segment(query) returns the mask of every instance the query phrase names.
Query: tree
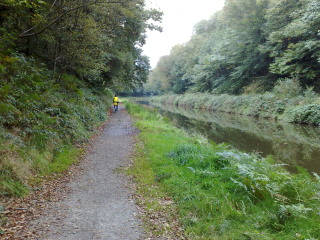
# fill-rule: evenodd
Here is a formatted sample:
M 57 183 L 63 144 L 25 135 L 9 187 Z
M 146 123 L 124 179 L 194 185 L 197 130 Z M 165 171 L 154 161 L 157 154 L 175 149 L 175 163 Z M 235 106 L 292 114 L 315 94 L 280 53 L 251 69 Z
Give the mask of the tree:
M 320 88 L 319 80 L 320 76 L 319 64 L 320 48 L 319 32 L 320 20 L 320 4 L 318 1 L 310 0 L 305 0 L 301 1 L 297 1 L 296 5 L 288 4 L 287 1 L 273 2 L 270 7 L 270 11 L 283 12 L 288 9 L 288 6 L 292 7 L 290 12 L 286 12 L 285 19 L 288 21 L 283 25 L 283 21 L 279 21 L 280 27 L 276 30 L 270 33 L 268 43 L 270 54 L 274 58 L 274 62 L 270 66 L 270 71 L 282 77 L 298 77 L 303 85 L 314 86 L 319 92 Z M 274 22 L 273 15 L 268 14 L 269 25 Z
M 93 87 L 101 89 L 121 84 L 130 87 L 136 84 L 141 84 L 146 81 L 146 73 L 150 69 L 147 58 L 142 56 L 141 46 L 145 43 L 145 29 L 162 30 L 156 24 L 162 18 L 162 13 L 153 9 L 145 10 L 144 0 L 125 1 L 121 0 L 84 0 L 72 0 L 68 1 L 58 0 L 49 0 L 45 1 L 37 0 L 20 0 L 16 1 L 6 0 L 0 6 L 3 11 L 0 20 L 3 41 L 0 45 L 1 55 L 9 55 L 13 52 L 21 52 L 29 56 L 33 56 L 45 62 L 48 67 L 53 70 L 54 77 L 59 84 L 63 84 L 61 77 L 63 73 L 71 73 L 85 81 Z M 147 22 L 151 19 L 152 23 Z
M 319 1 L 315 0 L 227 0 L 222 11 L 215 14 L 208 20 L 203 20 L 194 26 L 194 33 L 189 42 L 181 46 L 175 46 L 168 57 L 171 62 L 168 66 L 166 77 L 170 85 L 169 89 L 177 93 L 183 93 L 188 91 L 197 92 L 229 93 L 238 94 L 249 91 L 254 86 L 259 86 L 259 91 L 270 90 L 279 78 L 299 78 L 303 86 L 315 87 L 315 90 L 320 91 L 319 75 L 320 69 L 320 42 L 319 38 L 320 14 Z
M 148 78 L 148 82 L 145 86 L 146 90 L 152 93 L 161 93 L 170 92 L 171 87 L 169 78 L 170 76 L 170 67 L 171 61 L 169 56 L 164 56 L 162 57 L 161 57 L 156 67 L 150 74 Z

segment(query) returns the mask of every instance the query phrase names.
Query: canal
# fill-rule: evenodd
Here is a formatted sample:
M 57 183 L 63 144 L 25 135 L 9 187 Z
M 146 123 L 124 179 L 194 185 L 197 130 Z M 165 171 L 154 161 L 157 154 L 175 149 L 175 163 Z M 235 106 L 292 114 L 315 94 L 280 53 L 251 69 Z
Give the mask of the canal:
M 287 169 L 293 172 L 297 171 L 297 165 L 306 169 L 311 173 L 314 172 L 320 174 L 320 127 L 294 124 L 271 120 L 218 112 L 207 112 L 191 109 L 187 109 L 175 106 L 164 106 L 158 105 L 154 107 L 159 108 L 159 113 L 166 118 L 170 119 L 177 127 L 183 128 L 188 132 L 200 134 L 217 143 L 226 143 L 237 149 L 245 152 L 258 154 L 264 157 L 272 154 L 277 163 L 283 163 Z

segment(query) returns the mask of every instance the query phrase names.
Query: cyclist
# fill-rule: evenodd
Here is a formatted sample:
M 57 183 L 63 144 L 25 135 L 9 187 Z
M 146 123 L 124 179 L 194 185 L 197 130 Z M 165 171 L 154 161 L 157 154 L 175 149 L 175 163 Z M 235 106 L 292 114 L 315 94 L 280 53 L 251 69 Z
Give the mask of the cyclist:
M 119 111 L 118 110 L 119 99 L 116 94 L 115 96 L 114 94 L 113 103 L 115 112 Z

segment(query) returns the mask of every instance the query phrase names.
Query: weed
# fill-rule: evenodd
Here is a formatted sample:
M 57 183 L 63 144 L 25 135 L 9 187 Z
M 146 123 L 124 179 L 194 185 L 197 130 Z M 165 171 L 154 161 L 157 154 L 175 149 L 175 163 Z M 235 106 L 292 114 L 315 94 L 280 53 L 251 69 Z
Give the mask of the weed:
M 53 162 L 50 163 L 47 170 L 46 174 L 55 173 L 60 173 L 64 171 L 73 163 L 78 159 L 80 152 L 81 151 L 77 148 L 71 147 L 72 146 L 68 146 L 64 148 L 63 148 L 59 154 L 54 158 Z
M 160 118 L 156 114 L 135 105 L 127 103 L 137 110 L 131 113 L 138 117 L 137 125 L 141 131 L 140 137 L 144 144 L 142 155 L 146 162 L 145 171 L 152 171 L 155 177 L 148 179 L 148 181 L 156 181 L 174 200 L 178 206 L 179 214 L 187 235 L 191 239 L 320 239 L 320 234 L 318 227 L 320 223 L 319 212 L 319 181 L 317 176 L 313 177 L 303 170 L 296 174 L 289 173 L 279 165 L 275 165 L 271 157 L 265 158 L 236 151 L 225 145 L 210 144 L 206 142 L 177 129 Z M 150 114 L 155 114 L 151 121 L 146 119 Z
M 3 196 L 23 196 L 28 192 L 28 188 L 21 181 L 15 174 L 11 166 L 3 166 L 0 171 L 0 194 Z
M 10 67 L 4 76 L 5 80 L 0 82 L 0 151 L 1 157 L 0 168 L 1 174 L 8 168 L 12 169 L 6 174 L 0 177 L 1 195 L 24 195 L 28 188 L 26 184 L 29 178 L 38 174 L 48 174 L 65 170 L 72 162 L 77 154 L 70 146 L 87 142 L 97 125 L 106 119 L 108 96 L 111 100 L 111 93 L 107 90 L 94 93 L 92 89 L 88 88 L 84 83 L 73 76 L 66 74 L 62 76 L 62 81 L 58 84 L 52 77 L 53 73 L 32 58 L 27 58 L 20 54 L 16 54 L 10 63 Z
M 189 93 L 181 95 L 166 95 L 154 97 L 151 98 L 152 103 L 157 104 L 173 105 L 182 106 L 188 108 L 194 108 L 205 109 L 211 111 L 218 111 L 241 114 L 250 116 L 259 117 L 279 119 L 290 122 L 311 124 L 315 125 L 319 125 L 320 120 L 319 119 L 319 95 L 314 92 L 311 87 L 303 91 L 297 79 L 285 79 L 277 82 L 276 86 L 272 92 L 267 92 L 263 94 L 242 95 L 238 96 L 224 94 L 216 95 L 206 93 L 202 94 L 196 93 Z

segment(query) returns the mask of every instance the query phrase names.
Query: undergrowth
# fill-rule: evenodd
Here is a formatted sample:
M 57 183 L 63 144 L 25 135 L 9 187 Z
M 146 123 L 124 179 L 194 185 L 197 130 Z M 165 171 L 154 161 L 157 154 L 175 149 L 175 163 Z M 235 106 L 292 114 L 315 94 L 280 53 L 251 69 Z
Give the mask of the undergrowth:
M 315 174 L 311 177 L 304 169 L 299 169 L 299 173 L 295 174 L 290 173 L 280 165 L 274 164 L 274 160 L 270 157 L 266 158 L 239 152 L 226 145 L 218 145 L 208 142 L 200 136 L 190 135 L 174 127 L 154 111 L 150 111 L 128 102 L 127 108 L 137 119 L 136 125 L 141 131 L 139 138 L 144 142 L 143 154 L 150 164 L 143 167 L 147 170 L 151 168 L 153 176 L 153 182 L 157 182 L 178 206 L 179 214 L 187 235 L 191 239 L 303 239 L 320 239 L 319 227 L 320 221 L 319 213 L 320 209 L 320 177 Z M 147 181 L 151 181 L 150 176 Z
M 259 117 L 278 119 L 290 122 L 316 125 L 320 125 L 320 97 L 310 88 L 304 90 L 303 91 L 296 79 L 285 79 L 278 82 L 272 92 L 267 92 L 262 94 L 234 95 L 226 95 L 228 94 L 217 95 L 206 93 L 189 93 L 181 95 L 167 95 L 152 97 L 151 101 L 156 104 L 172 104 L 189 108 L 204 109 L 212 111 L 218 111 L 241 114 L 250 116 Z
M 0 84 L 0 154 L 1 158 L 0 165 L 0 197 L 22 196 L 27 193 L 30 188 L 30 176 L 44 175 L 65 170 L 79 154 L 76 146 L 88 141 L 96 126 L 106 119 L 107 105 L 107 99 L 111 99 L 110 93 L 102 91 L 98 92 L 88 88 L 85 83 L 71 75 L 63 74 L 60 79 L 53 79 L 53 73 L 47 69 L 44 65 L 32 58 L 27 58 L 19 54 L 1 59 L 1 63 L 3 68 L 0 74 L 1 79 Z

